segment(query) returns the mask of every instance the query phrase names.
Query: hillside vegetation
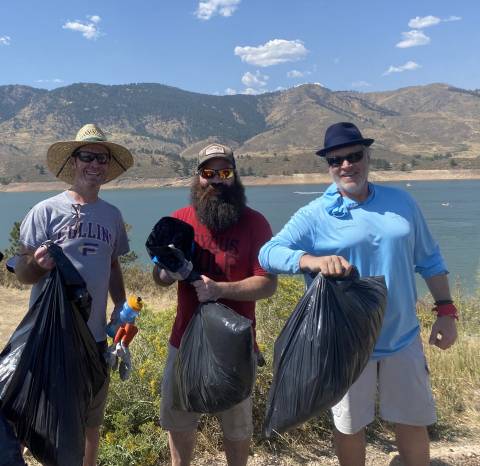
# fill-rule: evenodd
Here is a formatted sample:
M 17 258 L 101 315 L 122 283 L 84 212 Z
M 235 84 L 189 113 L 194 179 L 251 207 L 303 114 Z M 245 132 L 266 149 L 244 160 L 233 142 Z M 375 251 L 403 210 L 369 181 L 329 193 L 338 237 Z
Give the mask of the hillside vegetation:
M 220 141 L 231 145 L 239 157 L 239 167 L 244 175 L 259 176 L 317 172 L 324 169 L 313 151 L 323 144 L 324 130 L 332 123 L 346 120 L 355 122 L 365 134 L 376 139 L 373 169 L 390 170 L 480 168 L 480 93 L 456 88 L 443 84 L 404 88 L 395 91 L 368 93 L 333 91 L 318 85 L 308 84 L 282 91 L 258 95 L 213 96 L 190 92 L 159 84 L 100 85 L 79 83 L 49 91 L 18 85 L 0 86 L 0 183 L 54 180 L 46 168 L 45 159 L 46 150 L 53 141 L 71 139 L 83 124 L 94 121 L 107 131 L 109 138 L 126 145 L 134 152 L 135 166 L 123 176 L 132 179 L 186 176 L 192 173 L 198 148 L 210 141 Z

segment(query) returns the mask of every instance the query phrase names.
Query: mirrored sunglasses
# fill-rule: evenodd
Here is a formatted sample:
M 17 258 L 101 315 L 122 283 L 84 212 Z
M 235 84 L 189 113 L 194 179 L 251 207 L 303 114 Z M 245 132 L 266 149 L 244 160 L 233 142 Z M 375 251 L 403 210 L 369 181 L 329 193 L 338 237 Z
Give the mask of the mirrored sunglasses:
M 234 174 L 234 170 L 233 168 L 215 169 L 206 168 L 202 168 L 198 170 L 198 174 L 203 178 L 206 179 L 213 179 L 216 175 L 222 180 L 224 180 L 232 178 Z
M 340 167 L 346 159 L 350 164 L 352 164 L 361 161 L 364 155 L 364 151 L 363 150 L 349 154 L 345 156 L 326 157 L 326 160 L 329 166 L 334 167 Z
M 81 161 L 85 163 L 90 163 L 97 159 L 97 164 L 104 164 L 108 163 L 110 159 L 110 155 L 106 153 L 96 153 L 85 151 L 78 151 L 73 154 L 73 158 L 74 157 L 78 158 Z

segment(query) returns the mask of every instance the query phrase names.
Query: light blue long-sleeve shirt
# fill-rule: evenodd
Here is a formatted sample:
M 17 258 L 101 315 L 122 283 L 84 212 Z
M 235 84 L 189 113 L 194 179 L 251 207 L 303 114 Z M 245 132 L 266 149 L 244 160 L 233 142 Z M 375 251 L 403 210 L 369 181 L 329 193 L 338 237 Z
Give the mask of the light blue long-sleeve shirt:
M 384 276 L 388 290 L 388 302 L 382 329 L 372 357 L 378 359 L 393 354 L 410 344 L 420 331 L 416 311 L 417 294 L 414 275 L 416 271 L 425 278 L 448 273 L 437 243 L 433 238 L 418 205 L 408 193 L 399 189 L 369 183 L 369 196 L 362 204 L 340 195 L 335 184 L 331 185 L 323 195 L 297 211 L 281 231 L 261 248 L 259 258 L 261 266 L 270 273 L 300 273 L 299 260 L 306 253 L 314 256 L 337 255 L 343 257 L 358 268 L 361 276 Z M 307 285 L 312 281 L 306 273 L 305 278 Z

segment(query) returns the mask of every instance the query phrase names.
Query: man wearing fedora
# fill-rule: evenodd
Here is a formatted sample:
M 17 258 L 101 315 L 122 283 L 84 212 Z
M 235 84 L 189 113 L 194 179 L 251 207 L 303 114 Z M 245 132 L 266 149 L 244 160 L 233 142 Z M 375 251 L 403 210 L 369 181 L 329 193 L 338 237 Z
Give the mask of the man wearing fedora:
M 173 409 L 173 376 L 175 356 L 186 328 L 200 302 L 219 301 L 255 323 L 255 301 L 272 295 L 276 288 L 276 277 L 265 272 L 258 263 L 259 248 L 272 236 L 271 228 L 263 215 L 247 206 L 244 188 L 236 171 L 234 155 L 231 148 L 221 144 L 210 144 L 199 152 L 197 172 L 193 177 L 191 191 L 191 204 L 174 212 L 172 216 L 191 225 L 194 229 L 195 249 L 192 260 L 195 271 L 201 274 L 201 278 L 190 284 L 183 280 L 191 271 L 191 267 L 185 267 L 185 276 L 179 276 L 155 264 L 153 275 L 155 282 L 161 286 L 169 286 L 179 279 L 177 312 L 169 342 L 169 352 L 163 376 L 160 420 L 162 427 L 169 432 L 169 443 L 173 466 L 186 466 L 190 464 L 193 455 L 197 425 L 200 417 L 200 413 L 186 412 Z M 252 412 L 252 401 L 250 397 L 228 410 L 217 414 L 222 426 L 226 458 L 229 466 L 243 466 L 247 464 L 250 442 L 253 431 Z
M 429 342 L 444 350 L 453 345 L 457 337 L 456 326 L 457 312 L 450 295 L 446 265 L 417 204 L 409 194 L 400 189 L 369 183 L 368 176 L 372 139 L 363 137 L 355 124 L 342 122 L 330 126 L 326 131 L 324 147 L 316 153 L 325 158 L 333 182 L 321 196 L 299 210 L 276 236 L 263 246 L 260 252 L 260 263 L 264 269 L 272 273 L 304 273 L 307 286 L 311 281 L 311 272 L 333 277 L 347 277 L 354 265 L 362 276 L 385 275 L 388 292 L 388 302 L 382 329 L 369 364 L 345 396 L 332 410 L 335 427 L 334 438 L 336 453 L 342 466 L 360 466 L 365 464 L 365 427 L 374 420 L 376 397 L 379 397 L 379 413 L 381 418 L 394 424 L 397 445 L 405 466 L 429 465 L 429 440 L 426 426 L 436 422 L 436 415 L 416 312 L 416 290 L 414 272 L 420 273 L 434 298 L 437 317 L 432 329 Z
M 106 306 L 109 292 L 115 306 L 113 317 L 117 314 L 125 301 L 125 292 L 122 274 L 118 258 L 129 251 L 128 240 L 120 210 L 98 197 L 101 185 L 117 177 L 133 165 L 133 158 L 130 152 L 122 146 L 108 141 L 102 130 L 97 125 L 87 124 L 79 130 L 74 141 L 57 142 L 48 148 L 47 161 L 49 170 L 59 179 L 69 184 L 68 189 L 35 205 L 26 216 L 20 227 L 20 241 L 22 245 L 15 271 L 20 282 L 33 285 L 30 298 L 31 306 L 40 293 L 49 272 L 55 265 L 43 243 L 49 239 L 59 245 L 84 279 L 92 299 L 92 307 L 88 325 L 99 346 L 99 358 L 106 347 Z M 84 466 L 95 466 L 99 440 L 99 430 L 103 418 L 109 380 L 94 399 L 87 415 Z

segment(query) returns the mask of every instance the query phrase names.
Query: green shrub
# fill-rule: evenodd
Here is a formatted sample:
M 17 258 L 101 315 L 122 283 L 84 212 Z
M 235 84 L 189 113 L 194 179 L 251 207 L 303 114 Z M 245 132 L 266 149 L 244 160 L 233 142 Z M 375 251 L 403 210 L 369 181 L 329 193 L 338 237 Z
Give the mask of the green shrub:
M 138 320 L 139 332 L 131 346 L 133 356 L 134 368 L 131 379 L 121 383 L 117 374 L 113 374 L 102 438 L 100 456 L 101 464 L 107 466 L 150 466 L 169 463 L 169 456 L 166 433 L 158 426 L 160 399 L 158 392 L 167 352 L 167 344 L 175 311 L 173 307 L 163 310 L 153 310 L 147 307 Z M 456 298 L 461 316 L 459 324 L 459 340 L 455 346 L 445 352 L 425 344 L 425 349 L 431 372 L 432 385 L 438 408 L 439 421 L 431 431 L 434 438 L 449 438 L 458 434 L 468 435 L 469 425 L 480 423 L 478 407 L 472 402 L 480 386 L 480 364 L 477 356 L 480 352 L 480 311 L 477 298 L 463 299 L 460 294 Z M 281 452 L 287 455 L 298 445 L 324 444 L 330 440 L 332 426 L 328 412 L 288 433 L 265 440 L 262 436 L 262 424 L 264 417 L 265 405 L 272 377 L 273 345 L 285 322 L 303 293 L 303 282 L 296 277 L 280 277 L 278 290 L 274 297 L 259 302 L 257 306 L 257 339 L 267 364 L 258 370 L 253 409 L 255 430 L 252 448 Z M 211 416 L 203 416 L 199 426 L 196 456 L 206 452 L 213 453 L 221 449 L 221 431 L 217 421 Z M 431 302 L 419 302 L 419 313 L 423 338 L 426 342 L 434 319 Z M 378 420 L 369 429 L 370 441 L 377 441 L 390 436 L 387 424 Z

